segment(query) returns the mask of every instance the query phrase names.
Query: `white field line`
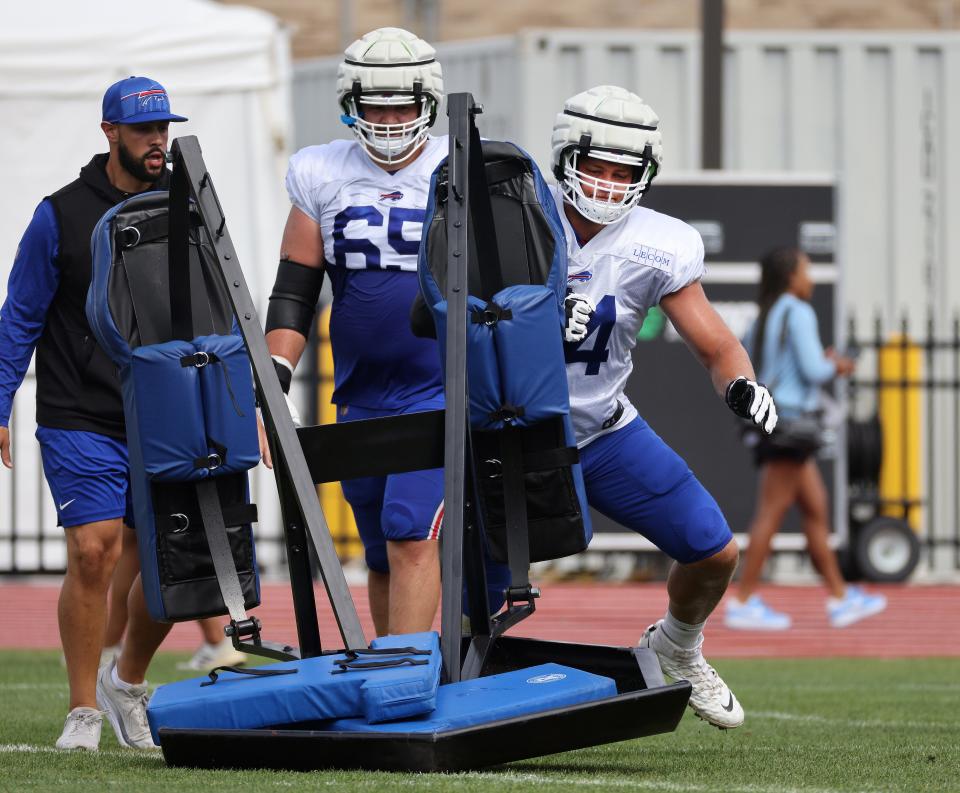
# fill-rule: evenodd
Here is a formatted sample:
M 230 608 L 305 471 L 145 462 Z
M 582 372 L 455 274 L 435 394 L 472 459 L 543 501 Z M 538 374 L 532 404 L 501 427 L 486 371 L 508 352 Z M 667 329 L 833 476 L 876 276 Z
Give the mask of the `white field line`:
M 810 681 L 812 682 L 770 683 L 755 686 L 763 690 L 839 692 L 858 690 L 876 690 L 876 683 L 852 681 L 848 683 L 835 684 Z M 893 691 L 910 691 L 939 693 L 948 692 L 960 692 L 960 682 L 948 682 L 944 681 L 924 683 L 919 682 L 883 683 L 883 689 Z
M 867 728 L 890 729 L 904 728 L 921 729 L 960 729 L 960 722 L 934 721 L 913 721 L 889 719 L 874 719 L 864 720 L 827 717 L 811 714 L 799 714 L 775 711 L 747 711 L 747 719 L 753 718 L 827 725 L 836 725 L 854 728 Z
M 0 754 L 43 754 L 66 755 L 74 753 L 79 750 L 61 750 L 51 746 L 42 746 L 20 743 L 22 744 L 0 744 Z M 149 751 L 113 749 L 111 750 L 100 750 L 93 754 L 104 757 L 133 758 L 155 757 L 160 758 L 159 752 Z
M 68 685 L 65 681 L 61 683 L 0 683 L 0 691 L 20 691 L 43 690 L 59 690 L 68 691 Z
M 652 780 L 633 780 L 620 777 L 594 777 L 577 779 L 561 778 L 534 773 L 494 772 L 479 771 L 439 775 L 420 775 L 408 780 L 397 780 L 400 784 L 431 787 L 438 786 L 448 786 L 451 778 L 467 781 L 509 782 L 517 784 L 565 787 L 604 788 L 649 791 L 665 791 L 669 793 L 714 793 L 721 789 L 715 785 L 708 785 Z M 726 793 L 840 793 L 831 788 L 767 786 L 763 785 L 723 783 L 722 790 Z M 589 770 L 585 769 L 582 773 L 587 774 Z

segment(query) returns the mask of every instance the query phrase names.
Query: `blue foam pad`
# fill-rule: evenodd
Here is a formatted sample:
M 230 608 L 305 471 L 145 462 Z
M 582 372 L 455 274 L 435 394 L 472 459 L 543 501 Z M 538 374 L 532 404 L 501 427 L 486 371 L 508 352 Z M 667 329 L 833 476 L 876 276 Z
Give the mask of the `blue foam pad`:
M 128 385 L 133 392 L 130 404 L 134 405 L 143 467 L 149 478 L 161 481 L 193 481 L 206 477 L 210 471 L 195 468 L 194 460 L 206 457 L 209 452 L 204 420 L 199 371 L 194 367 L 181 367 L 180 358 L 196 353 L 194 345 L 189 341 L 174 340 L 159 344 L 140 347 L 133 351 Z
M 229 672 L 220 672 L 216 684 L 203 686 L 210 677 L 180 681 L 158 687 L 148 705 L 147 714 L 154 741 L 159 743 L 160 727 L 207 729 L 248 729 L 343 717 L 358 717 L 365 723 L 390 718 L 409 718 L 434 709 L 440 679 L 441 659 L 437 633 L 430 632 L 377 638 L 371 645 L 374 649 L 411 647 L 431 652 L 427 655 L 358 656 L 356 662 L 362 664 L 408 657 L 427 664 L 376 668 L 350 668 L 342 673 L 337 662 L 348 658 L 344 653 L 268 665 L 257 669 L 282 671 L 297 670 L 292 674 L 258 677 Z
M 324 725 L 324 730 L 354 732 L 400 732 L 437 733 L 606 698 L 617 695 L 616 683 L 611 679 L 557 664 L 550 663 L 519 670 L 440 686 L 437 693 L 436 709 L 412 719 L 375 724 L 354 718 L 341 718 Z
M 227 449 L 217 474 L 244 471 L 256 466 L 260 460 L 259 444 L 256 423 L 255 395 L 247 352 L 243 340 L 233 334 L 198 337 L 193 342 L 196 350 L 216 354 L 219 362 L 199 368 L 199 378 L 202 397 L 205 430 L 208 438 L 215 440 Z

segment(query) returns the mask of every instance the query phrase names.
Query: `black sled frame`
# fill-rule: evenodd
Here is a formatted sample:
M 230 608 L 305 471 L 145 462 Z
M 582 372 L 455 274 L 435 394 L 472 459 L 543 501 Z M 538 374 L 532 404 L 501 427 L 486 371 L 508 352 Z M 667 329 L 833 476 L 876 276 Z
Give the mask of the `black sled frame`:
M 270 444 L 280 501 L 299 644 L 299 648 L 262 642 L 256 618 L 230 622 L 234 644 L 244 651 L 273 658 L 312 657 L 331 649 L 321 646 L 307 541 L 311 541 L 344 648 L 359 649 L 367 644 L 314 488 L 317 483 L 445 466 L 445 510 L 442 550 L 443 584 L 441 646 L 446 683 L 554 662 L 615 679 L 617 696 L 454 730 L 429 733 L 359 733 L 322 731 L 305 724 L 253 730 L 160 729 L 164 760 L 171 766 L 293 769 L 354 768 L 423 772 L 470 769 L 672 731 L 683 714 L 691 690 L 688 681 L 665 684 L 655 655 L 649 650 L 556 642 L 507 636 L 503 633 L 534 612 L 538 592 L 525 577 L 507 593 L 507 609 L 495 618 L 485 618 L 486 586 L 480 539 L 482 520 L 473 492 L 466 373 L 466 302 L 470 249 L 467 243 L 471 167 L 471 132 L 476 141 L 475 116 L 482 111 L 469 93 L 449 95 L 450 141 L 447 231 L 449 265 L 446 292 L 450 316 L 465 319 L 449 323 L 446 345 L 446 410 L 298 429 L 292 424 L 226 224 L 224 215 L 195 137 L 177 138 L 172 147 L 174 169 L 182 169 L 202 220 L 201 233 L 216 252 L 216 267 L 226 286 L 248 350 Z M 510 492 L 506 493 L 509 526 L 521 536 L 510 538 L 511 569 L 526 550 L 526 525 L 510 512 Z M 472 613 L 469 635 L 463 635 L 463 584 Z M 511 463 L 523 498 L 520 458 Z M 509 486 L 511 461 L 504 460 L 505 486 Z

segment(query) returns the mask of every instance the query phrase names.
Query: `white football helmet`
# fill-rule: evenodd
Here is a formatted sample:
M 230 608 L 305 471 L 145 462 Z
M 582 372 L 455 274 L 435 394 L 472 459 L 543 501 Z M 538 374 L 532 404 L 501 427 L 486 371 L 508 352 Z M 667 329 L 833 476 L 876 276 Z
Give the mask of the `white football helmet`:
M 337 74 L 337 97 L 343 113 L 341 120 L 350 127 L 373 160 L 384 165 L 399 165 L 411 157 L 427 137 L 428 131 L 435 121 L 443 96 L 442 70 L 435 58 L 435 50 L 426 42 L 406 30 L 388 27 L 375 30 L 363 36 L 347 48 Z M 390 105 L 417 105 L 419 113 L 415 120 L 400 124 L 374 124 L 363 119 L 363 104 Z
M 563 111 L 556 116 L 552 136 L 552 170 L 561 187 L 565 201 L 573 205 L 582 216 L 596 223 L 609 224 L 620 219 L 637 204 L 658 172 L 662 162 L 662 145 L 658 116 L 638 95 L 617 86 L 597 86 L 572 97 L 565 102 Z M 583 155 L 632 166 L 635 174 L 633 182 L 625 184 L 595 178 L 579 170 L 578 161 Z

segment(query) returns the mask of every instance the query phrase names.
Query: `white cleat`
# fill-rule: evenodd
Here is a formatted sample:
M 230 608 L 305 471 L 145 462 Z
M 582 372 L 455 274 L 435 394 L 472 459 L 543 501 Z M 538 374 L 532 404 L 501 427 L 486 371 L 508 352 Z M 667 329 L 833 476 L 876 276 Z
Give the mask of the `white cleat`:
M 153 741 L 147 720 L 146 707 L 149 698 L 147 682 L 132 686 L 129 690 L 122 689 L 113 684 L 112 673 L 116 663 L 116 658 L 99 670 L 96 693 L 98 706 L 103 710 L 115 732 L 118 741 L 123 747 L 146 749 L 155 749 L 159 748 Z
M 702 636 L 695 648 L 687 649 L 677 646 L 660 629 L 663 620 L 659 620 L 645 631 L 640 641 L 640 647 L 650 648 L 657 654 L 663 673 L 675 680 L 688 680 L 693 688 L 688 704 L 697 716 L 720 729 L 731 729 L 740 726 L 744 720 L 744 711 L 736 698 L 717 673 L 715 669 L 706 662 L 701 652 Z
M 847 585 L 843 599 L 828 598 L 827 605 L 827 612 L 829 621 L 832 627 L 839 628 L 846 627 L 864 619 L 882 612 L 887 607 L 887 600 L 884 595 L 876 594 L 868 594 L 858 587 Z
M 87 707 L 77 707 L 70 711 L 66 719 L 62 733 L 56 743 L 56 748 L 63 750 L 75 750 L 98 751 L 102 724 L 102 712 L 96 709 Z
M 217 667 L 224 666 L 235 666 L 247 662 L 247 655 L 234 648 L 231 641 L 226 638 L 216 644 L 204 643 L 188 661 L 177 663 L 177 669 L 184 670 L 191 670 L 207 672 Z

